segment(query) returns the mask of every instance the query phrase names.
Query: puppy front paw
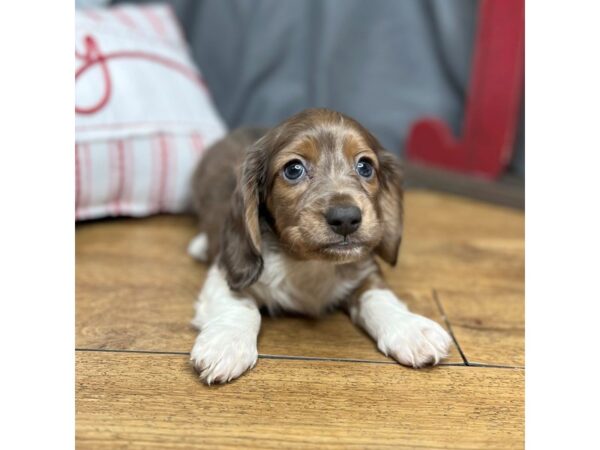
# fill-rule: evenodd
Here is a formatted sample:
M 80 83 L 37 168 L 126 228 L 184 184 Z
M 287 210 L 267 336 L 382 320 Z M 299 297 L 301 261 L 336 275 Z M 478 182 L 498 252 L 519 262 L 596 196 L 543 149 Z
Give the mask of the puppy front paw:
M 412 313 L 406 312 L 389 319 L 390 323 L 386 324 L 385 329 L 377 343 L 379 350 L 387 356 L 391 356 L 401 364 L 417 368 L 432 364 L 436 366 L 448 353 L 452 340 L 449 334 L 437 323 L 425 317 Z
M 209 385 L 215 383 L 225 383 L 237 378 L 256 364 L 258 356 L 256 342 L 256 336 L 243 330 L 229 329 L 218 327 L 207 327 L 198 336 L 190 355 L 190 359 L 203 382 Z

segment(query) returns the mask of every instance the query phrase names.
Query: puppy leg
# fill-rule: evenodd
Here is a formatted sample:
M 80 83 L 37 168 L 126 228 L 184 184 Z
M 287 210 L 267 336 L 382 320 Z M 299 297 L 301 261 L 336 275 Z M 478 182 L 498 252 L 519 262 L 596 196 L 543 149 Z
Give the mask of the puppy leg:
M 401 364 L 417 368 L 430 364 L 436 364 L 447 355 L 451 342 L 451 338 L 445 330 L 437 323 L 427 318 L 410 312 L 405 305 L 387 286 L 378 274 L 372 274 L 362 285 L 348 304 L 348 309 L 353 322 L 360 326 L 376 341 L 378 349 L 387 356 L 391 356 Z
M 227 382 L 238 377 L 256 364 L 258 355 L 257 350 L 257 337 L 259 332 L 261 319 L 258 307 L 252 299 L 235 293 L 231 291 L 220 269 L 215 263 L 210 269 L 206 280 L 196 304 L 196 315 L 192 322 L 200 331 L 191 352 L 191 360 L 200 375 L 201 380 L 208 384 Z

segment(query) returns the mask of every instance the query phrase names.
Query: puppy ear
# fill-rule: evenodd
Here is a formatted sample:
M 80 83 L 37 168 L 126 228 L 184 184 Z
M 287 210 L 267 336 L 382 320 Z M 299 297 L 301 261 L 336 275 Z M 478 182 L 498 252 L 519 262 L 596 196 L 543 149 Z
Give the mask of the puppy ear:
M 220 266 L 225 270 L 227 280 L 230 287 L 235 290 L 240 290 L 256 282 L 263 270 L 263 260 L 261 254 L 261 237 L 259 219 L 259 205 L 261 190 L 264 182 L 266 167 L 266 153 L 256 142 L 247 152 L 233 197 L 229 214 L 225 222 L 221 238 Z
M 382 240 L 375 250 L 378 255 L 390 265 L 395 266 L 397 261 L 398 253 L 401 242 L 403 230 L 403 171 L 399 160 L 392 154 L 382 149 L 379 153 L 381 191 L 378 199 L 379 207 L 383 229 L 383 236 Z

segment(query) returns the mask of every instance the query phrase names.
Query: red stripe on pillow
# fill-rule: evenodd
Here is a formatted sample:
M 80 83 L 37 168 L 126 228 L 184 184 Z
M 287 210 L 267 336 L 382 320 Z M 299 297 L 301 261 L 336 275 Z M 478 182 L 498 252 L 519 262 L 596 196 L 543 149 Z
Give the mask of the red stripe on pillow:
M 121 205 L 124 190 L 125 176 L 125 170 L 124 166 L 125 162 L 124 155 L 124 141 L 119 139 L 116 143 L 116 162 L 118 174 L 115 195 L 115 214 L 120 215 L 122 206 Z
M 92 20 L 97 21 L 99 22 L 103 20 L 103 18 L 100 14 L 95 11 L 91 9 L 83 9 L 83 13 L 89 18 Z
M 168 189 L 166 197 L 167 198 L 166 202 L 167 208 L 171 209 L 175 206 L 177 197 L 177 187 L 178 153 L 176 143 L 177 142 L 170 137 L 167 137 L 167 146 L 169 150 L 169 155 L 170 171 L 169 169 L 170 180 Z
M 144 15 L 155 31 L 160 38 L 165 38 L 167 33 L 164 25 L 158 15 L 156 15 L 154 10 L 150 7 L 141 7 L 140 10 Z
M 137 29 L 137 26 L 133 19 L 128 15 L 126 11 L 121 8 L 112 8 L 108 11 L 112 12 L 113 16 L 120 22 L 124 25 L 132 29 Z
M 125 142 L 124 166 L 125 182 L 123 199 L 123 203 L 131 211 L 133 203 L 133 196 L 134 176 L 135 172 L 134 167 L 135 162 L 134 159 L 134 155 L 132 146 L 132 142 Z
M 76 184 L 75 189 L 75 206 L 76 204 L 75 212 L 76 220 L 79 219 L 80 198 L 81 194 L 81 180 L 79 156 L 79 146 L 76 142 L 75 147 L 75 161 L 76 175 L 75 180 Z
M 159 179 L 160 173 L 158 164 L 159 160 L 159 156 L 158 154 L 160 151 L 158 147 L 158 138 L 153 136 L 150 143 L 151 147 L 151 164 L 152 176 L 150 186 L 149 211 L 150 212 L 154 213 L 158 212 L 158 197 Z
M 107 207 L 110 214 L 117 215 L 116 200 L 116 192 L 118 188 L 118 162 L 116 144 L 114 141 L 106 144 L 109 157 L 108 162 L 108 174 L 109 180 L 107 198 Z
M 191 137 L 193 147 L 198 156 L 202 154 L 204 150 L 204 142 L 202 137 L 199 133 L 195 132 L 192 132 Z
M 159 198 L 158 205 L 160 211 L 164 211 L 166 206 L 166 198 L 168 177 L 169 165 L 169 142 L 164 134 L 160 134 L 159 138 L 161 170 L 160 175 L 159 194 Z
M 91 206 L 93 197 L 93 177 L 92 162 L 90 146 L 88 143 L 82 145 L 83 151 L 82 155 L 84 160 L 85 174 L 86 174 L 85 178 L 87 182 L 84 190 L 83 188 L 81 203 L 83 208 L 88 208 Z

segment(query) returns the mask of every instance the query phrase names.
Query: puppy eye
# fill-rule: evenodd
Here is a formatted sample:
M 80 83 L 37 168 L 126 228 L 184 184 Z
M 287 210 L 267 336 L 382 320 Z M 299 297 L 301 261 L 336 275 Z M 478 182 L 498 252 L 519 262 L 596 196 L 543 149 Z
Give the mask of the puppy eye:
M 366 179 L 370 179 L 373 175 L 374 171 L 373 167 L 371 163 L 368 159 L 361 159 L 356 165 L 356 172 L 362 177 Z
M 284 167 L 283 172 L 284 178 L 289 181 L 298 181 L 306 174 L 306 170 L 303 164 L 299 160 L 295 160 L 290 162 Z

